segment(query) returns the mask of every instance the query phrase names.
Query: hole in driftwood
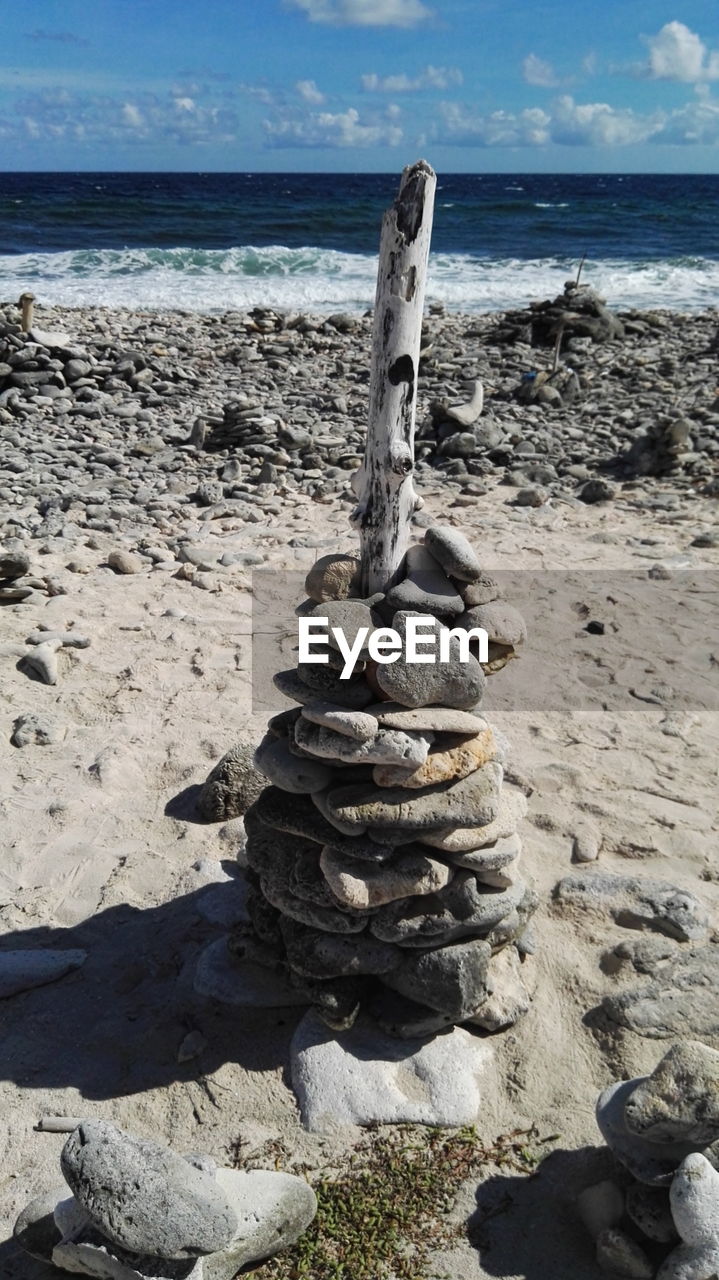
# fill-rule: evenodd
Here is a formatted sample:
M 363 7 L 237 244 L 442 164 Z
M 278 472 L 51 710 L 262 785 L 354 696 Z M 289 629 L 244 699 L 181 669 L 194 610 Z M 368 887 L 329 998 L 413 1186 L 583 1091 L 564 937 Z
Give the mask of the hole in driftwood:
M 392 293 L 403 298 L 407 302 L 411 301 L 416 291 L 417 283 L 417 267 L 411 266 L 392 282 Z
M 412 383 L 414 380 L 414 367 L 412 358 L 408 355 L 402 355 L 396 359 L 387 372 L 390 383 L 394 386 L 398 386 L 401 382 Z

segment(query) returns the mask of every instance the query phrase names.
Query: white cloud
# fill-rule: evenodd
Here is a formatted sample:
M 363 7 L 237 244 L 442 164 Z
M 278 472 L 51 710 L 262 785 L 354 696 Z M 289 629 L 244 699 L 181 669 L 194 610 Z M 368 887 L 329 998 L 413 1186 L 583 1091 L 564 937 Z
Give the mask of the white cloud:
M 649 51 L 648 64 L 644 70 L 651 78 L 673 80 L 691 84 L 719 78 L 719 51 L 710 51 L 699 36 L 678 20 L 664 25 L 658 33 L 647 40 Z
M 327 112 L 315 113 L 308 116 L 264 121 L 267 145 L 274 148 L 336 148 L 384 146 L 398 146 L 403 138 L 402 128 L 392 122 L 393 118 L 366 123 L 361 120 L 359 113 L 355 108 L 349 108 L 344 112 L 333 113 Z
M 454 67 L 435 67 L 429 64 L 415 77 L 400 73 L 382 77 L 375 73 L 361 75 L 361 83 L 364 91 L 371 92 L 397 93 L 419 91 L 427 89 L 438 89 L 443 90 L 463 83 L 462 71 Z
M 222 144 L 235 141 L 238 124 L 235 112 L 212 101 L 199 102 L 192 98 L 175 94 L 137 93 L 131 99 L 104 94 L 78 93 L 60 88 L 44 90 L 30 94 L 16 102 L 17 122 L 17 138 L 67 140 L 98 145 L 113 143 L 133 145 L 151 142 L 184 145 Z
M 295 86 L 296 90 L 300 97 L 307 102 L 314 105 L 321 105 L 325 100 L 325 95 L 318 89 L 314 80 L 299 80 Z
M 434 140 L 449 145 L 487 147 L 539 147 L 547 145 L 601 147 L 630 145 L 654 140 L 691 141 L 688 135 L 692 128 L 700 130 L 705 141 L 713 128 L 711 113 L 701 114 L 702 103 L 692 103 L 675 123 L 671 140 L 664 132 L 667 121 L 675 119 L 659 112 L 645 116 L 604 103 L 578 104 L 571 95 L 562 95 L 552 103 L 549 109 L 532 108 L 517 112 L 499 110 L 485 114 L 474 113 L 459 103 L 444 102 L 440 105 L 441 123 L 434 131 Z
M 497 146 L 531 146 L 542 145 L 549 141 L 547 129 L 551 119 L 546 112 L 538 108 L 526 109 L 518 113 L 499 110 L 486 115 L 474 114 L 460 104 L 444 102 L 439 106 L 444 128 L 439 140 L 450 144 L 488 147 Z
M 420 24 L 432 16 L 432 11 L 419 0 L 286 0 L 287 4 L 304 12 L 310 21 L 341 26 L 390 26 L 410 28 Z
M 660 112 L 649 116 L 642 116 L 629 109 L 615 108 L 605 103 L 577 104 L 570 95 L 563 95 L 553 104 L 551 128 L 552 141 L 565 145 L 602 146 L 626 145 L 644 142 L 661 130 L 665 118 Z
M 531 52 L 522 62 L 523 77 L 528 84 L 535 86 L 549 88 L 558 86 L 560 81 L 554 69 L 550 63 L 543 60 Z
M 122 110 L 122 120 L 132 128 L 139 129 L 144 126 L 144 119 L 141 112 L 135 104 L 129 103 L 124 103 Z
M 658 140 L 666 143 L 678 145 L 716 145 L 719 141 L 719 102 L 703 96 L 698 101 L 689 103 L 684 107 L 673 112 L 669 118 Z
M 599 65 L 598 57 L 596 51 L 591 51 L 582 59 L 581 68 L 584 74 L 588 76 L 593 76 L 598 73 Z

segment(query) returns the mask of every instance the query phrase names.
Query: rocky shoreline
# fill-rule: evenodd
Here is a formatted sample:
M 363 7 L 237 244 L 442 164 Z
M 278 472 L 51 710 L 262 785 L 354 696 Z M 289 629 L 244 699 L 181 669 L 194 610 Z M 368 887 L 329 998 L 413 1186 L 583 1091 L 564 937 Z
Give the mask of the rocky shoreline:
M 168 535 L 181 537 L 187 522 L 233 519 L 245 527 L 281 515 L 290 502 L 353 500 L 348 483 L 362 456 L 366 424 L 371 319 L 366 316 L 281 315 L 269 310 L 209 316 L 184 312 L 141 312 L 37 307 L 34 328 L 23 334 L 17 304 L 0 304 L 0 499 L 5 509 L 4 538 L 62 539 L 67 546 L 96 532 L 121 536 L 147 561 L 162 560 Z M 716 495 L 719 483 L 719 400 L 716 383 L 718 313 L 609 312 L 597 296 L 570 284 L 558 300 L 533 305 L 524 312 L 458 315 L 433 306 L 425 321 L 418 390 L 417 485 L 441 483 L 450 504 L 470 507 L 497 482 L 507 486 L 507 500 L 519 505 L 608 501 L 623 489 L 640 490 L 649 507 L 668 501 L 655 490 L 661 480 L 687 495 Z

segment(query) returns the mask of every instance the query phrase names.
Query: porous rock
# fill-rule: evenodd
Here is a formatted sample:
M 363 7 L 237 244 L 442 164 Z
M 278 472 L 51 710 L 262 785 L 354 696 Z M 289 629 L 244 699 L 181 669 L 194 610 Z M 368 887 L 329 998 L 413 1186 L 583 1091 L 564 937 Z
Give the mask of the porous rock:
M 108 1240 L 131 1252 L 179 1261 L 196 1258 L 226 1247 L 238 1228 L 237 1216 L 221 1189 L 210 1175 L 193 1167 L 174 1152 L 148 1140 L 132 1137 L 105 1121 L 84 1121 L 67 1140 L 61 1155 L 61 1170 L 72 1192 L 92 1222 Z
M 225 753 L 209 774 L 198 797 L 197 805 L 199 813 L 207 822 L 220 822 L 244 815 L 266 785 L 266 779 L 255 767 L 253 762 L 254 754 L 252 747 L 245 743 L 238 743 Z

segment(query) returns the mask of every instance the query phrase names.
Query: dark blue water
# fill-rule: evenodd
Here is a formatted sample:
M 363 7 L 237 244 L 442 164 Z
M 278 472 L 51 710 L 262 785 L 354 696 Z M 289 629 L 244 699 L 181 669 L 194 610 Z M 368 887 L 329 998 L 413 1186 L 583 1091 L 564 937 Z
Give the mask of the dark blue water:
M 396 195 L 400 175 L 235 174 L 0 174 L 0 292 L 10 297 L 18 285 L 42 292 L 48 301 L 195 307 L 201 309 L 255 304 L 252 282 L 271 282 L 267 300 L 274 305 L 326 307 L 370 304 L 382 212 Z M 435 209 L 430 292 L 455 306 L 477 310 L 510 305 L 553 289 L 586 253 L 588 276 L 623 305 L 706 306 L 719 300 L 719 175 L 459 175 L 439 174 Z

